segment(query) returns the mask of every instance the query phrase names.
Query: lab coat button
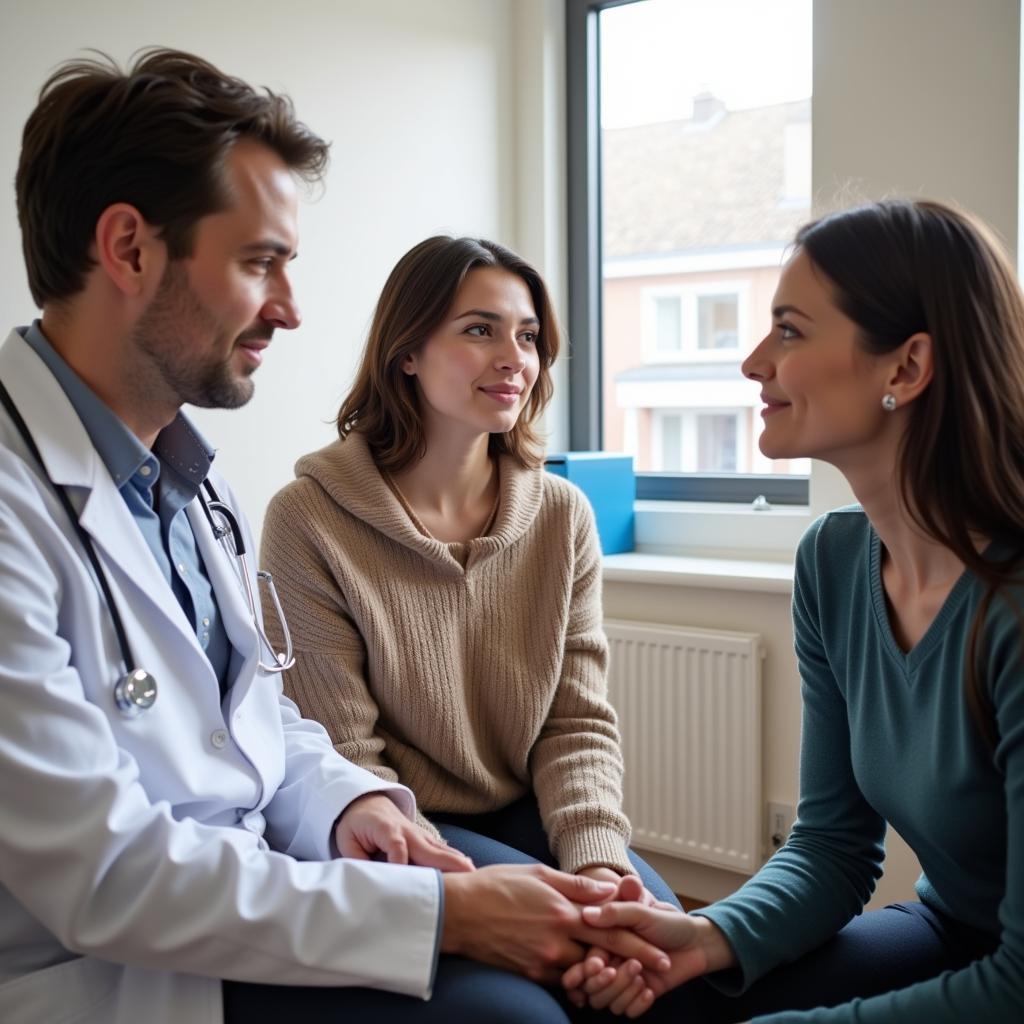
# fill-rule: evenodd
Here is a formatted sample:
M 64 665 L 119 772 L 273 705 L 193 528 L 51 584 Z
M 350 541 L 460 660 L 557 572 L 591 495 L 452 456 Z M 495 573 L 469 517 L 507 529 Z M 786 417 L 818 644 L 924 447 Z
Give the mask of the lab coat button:
M 218 749 L 223 749 L 226 745 L 228 741 L 228 735 L 226 731 L 222 729 L 218 729 L 212 733 L 210 739 L 213 746 Z

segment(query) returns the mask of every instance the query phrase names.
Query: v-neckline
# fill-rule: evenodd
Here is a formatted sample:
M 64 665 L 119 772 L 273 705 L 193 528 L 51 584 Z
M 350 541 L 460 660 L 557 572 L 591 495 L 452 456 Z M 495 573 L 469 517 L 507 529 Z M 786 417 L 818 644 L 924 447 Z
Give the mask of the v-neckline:
M 904 651 L 896 639 L 892 626 L 881 571 L 881 541 L 877 532 L 872 528 L 870 534 L 869 570 L 874 613 L 887 650 L 891 658 L 898 664 L 909 679 L 919 664 L 944 637 L 947 623 L 958 610 L 970 589 L 973 577 L 966 567 L 955 582 L 922 636 L 909 650 Z

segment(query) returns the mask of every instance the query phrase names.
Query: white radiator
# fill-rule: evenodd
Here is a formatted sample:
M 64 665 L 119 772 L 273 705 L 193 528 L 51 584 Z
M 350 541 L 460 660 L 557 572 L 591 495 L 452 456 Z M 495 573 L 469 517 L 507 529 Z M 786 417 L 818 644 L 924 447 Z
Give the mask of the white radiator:
M 606 620 L 605 625 L 610 645 L 609 697 L 619 716 L 625 762 L 624 808 L 633 825 L 633 846 L 749 874 L 761 865 L 761 644 L 759 635 Z

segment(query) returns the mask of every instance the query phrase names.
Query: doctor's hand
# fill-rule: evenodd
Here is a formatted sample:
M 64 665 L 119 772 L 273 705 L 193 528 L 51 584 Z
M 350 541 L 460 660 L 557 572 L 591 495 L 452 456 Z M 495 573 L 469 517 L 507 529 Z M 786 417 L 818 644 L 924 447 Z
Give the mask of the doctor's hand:
M 335 841 L 341 856 L 361 860 L 380 859 L 390 863 L 419 865 L 445 871 L 473 871 L 474 865 L 469 858 L 428 833 L 417 824 L 406 817 L 389 797 L 382 793 L 376 792 L 363 795 L 352 801 L 340 816 L 335 828 Z
M 570 1001 L 583 1006 L 584 999 L 594 1009 L 607 1009 L 612 1013 L 634 1018 L 644 1013 L 661 994 L 698 976 L 735 966 L 735 955 L 720 929 L 706 918 L 689 916 L 668 905 L 659 904 L 649 907 L 636 903 L 615 902 L 583 909 L 584 920 L 597 927 L 627 928 L 666 951 L 671 963 L 667 971 L 651 972 L 636 958 L 621 958 L 614 963 L 592 967 L 587 964 L 573 966 L 563 975 L 562 982 L 569 991 Z
M 618 956 L 639 961 L 652 974 L 669 967 L 669 959 L 658 947 L 627 928 L 589 926 L 582 916 L 583 906 L 606 900 L 616 892 L 615 884 L 562 873 L 541 864 L 522 866 L 500 865 L 482 868 L 470 874 L 444 875 L 445 896 L 441 951 L 467 956 L 501 968 L 517 971 L 538 982 L 555 984 L 564 968 L 583 959 L 587 947 L 596 944 Z

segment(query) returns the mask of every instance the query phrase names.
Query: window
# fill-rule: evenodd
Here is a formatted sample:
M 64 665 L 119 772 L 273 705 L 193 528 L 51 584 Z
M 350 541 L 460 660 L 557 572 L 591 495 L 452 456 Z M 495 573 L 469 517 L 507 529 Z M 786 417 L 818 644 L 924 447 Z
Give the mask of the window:
M 749 332 L 745 308 L 749 300 L 745 282 L 722 282 L 709 286 L 699 286 L 681 284 L 670 287 L 644 287 L 640 295 L 643 303 L 643 359 L 646 363 L 734 359 L 737 366 L 730 367 L 729 374 L 735 377 L 743 354 L 739 346 L 740 331 Z M 621 339 L 617 337 L 609 340 L 616 345 Z
M 574 342 L 570 387 L 570 443 L 573 448 L 631 452 L 638 471 L 638 495 L 703 500 L 750 500 L 763 493 L 774 503 L 806 504 L 808 460 L 771 463 L 756 448 L 761 427 L 759 391 L 741 376 L 742 360 L 768 329 L 770 304 L 785 251 L 797 228 L 810 217 L 810 158 L 811 0 L 568 0 L 570 283 L 570 336 Z M 709 475 L 745 474 L 719 486 Z
M 740 448 L 741 424 L 744 418 L 743 410 L 712 411 L 695 411 L 688 409 L 658 409 L 653 411 L 652 424 L 653 448 L 650 461 L 652 470 L 660 472 L 731 473 L 742 471 L 747 460 Z

